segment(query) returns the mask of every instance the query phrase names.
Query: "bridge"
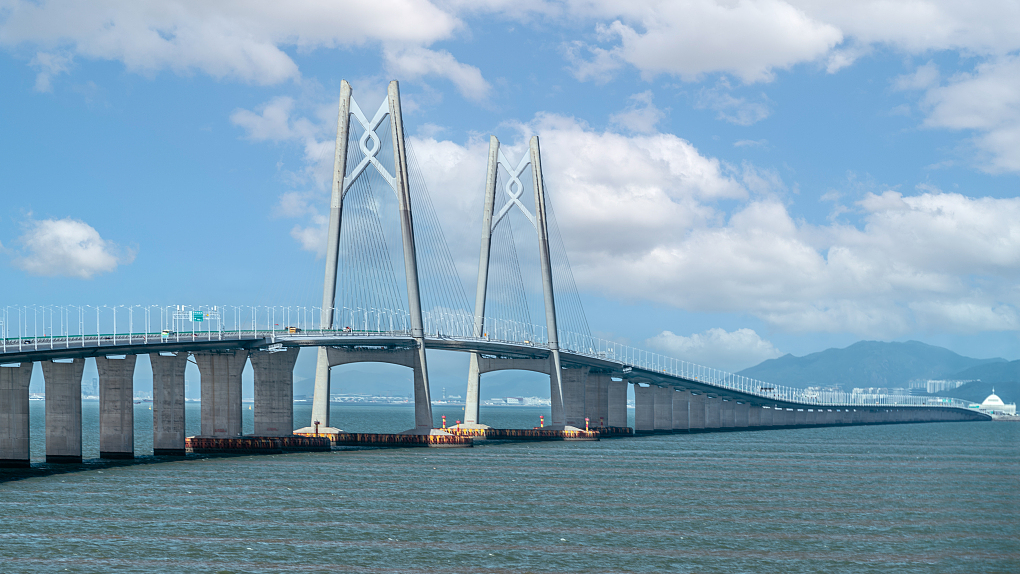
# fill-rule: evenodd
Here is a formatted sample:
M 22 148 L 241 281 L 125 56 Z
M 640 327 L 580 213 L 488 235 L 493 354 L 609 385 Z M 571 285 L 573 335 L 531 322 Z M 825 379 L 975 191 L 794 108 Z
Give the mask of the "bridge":
M 201 437 L 226 438 L 241 436 L 241 372 L 249 360 L 253 368 L 255 436 L 270 437 L 341 432 L 330 424 L 331 367 L 358 362 L 390 363 L 413 369 L 415 414 L 409 434 L 434 435 L 450 432 L 433 427 L 426 349 L 470 353 L 464 422 L 451 432 L 468 432 L 486 429 L 478 410 L 482 374 L 505 370 L 525 370 L 549 375 L 551 400 L 550 429 L 626 428 L 628 385 L 633 385 L 635 403 L 634 433 L 692 432 L 790 427 L 989 420 L 958 399 L 807 391 L 756 380 L 591 336 L 543 179 L 539 139 L 533 136 L 526 154 L 517 163 L 509 160 L 495 135 L 490 140 L 475 301 L 471 309 L 412 151 L 405 141 L 397 82 L 390 82 L 387 96 L 370 119 L 353 98 L 349 83 L 341 84 L 322 305 L 6 306 L 0 320 L 0 466 L 29 465 L 29 385 L 34 362 L 41 363 L 46 393 L 46 461 L 81 462 L 81 380 L 86 357 L 96 360 L 100 385 L 100 457 L 133 458 L 133 375 L 137 355 L 148 355 L 153 371 L 154 454 L 184 454 L 184 369 L 191 356 L 201 373 Z M 293 369 L 301 347 L 316 348 L 316 374 L 310 426 L 293 430 Z M 402 262 L 403 282 L 395 278 Z

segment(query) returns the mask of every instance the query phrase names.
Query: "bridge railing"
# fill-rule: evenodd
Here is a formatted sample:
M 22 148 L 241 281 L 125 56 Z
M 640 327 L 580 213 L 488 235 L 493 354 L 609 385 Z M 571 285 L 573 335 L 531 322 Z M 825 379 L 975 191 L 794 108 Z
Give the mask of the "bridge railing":
M 410 336 L 410 317 L 404 309 L 394 309 L 338 307 L 333 309 L 333 324 L 324 328 L 322 308 L 314 306 L 153 305 L 34 305 L 3 307 L 0 316 L 0 354 L 37 350 L 130 345 L 172 342 L 231 340 L 283 337 L 293 335 L 335 337 L 347 335 L 361 337 Z M 863 394 L 828 391 L 815 391 L 773 384 L 582 333 L 561 330 L 557 332 L 559 348 L 563 351 L 619 364 L 623 370 L 636 368 L 655 373 L 702 383 L 768 399 L 822 406 L 938 406 L 969 407 L 968 402 L 953 398 Z M 514 345 L 548 348 L 548 334 L 544 326 L 486 317 L 481 338 L 474 335 L 475 316 L 467 312 L 447 309 L 433 309 L 422 314 L 427 337 L 501 342 Z

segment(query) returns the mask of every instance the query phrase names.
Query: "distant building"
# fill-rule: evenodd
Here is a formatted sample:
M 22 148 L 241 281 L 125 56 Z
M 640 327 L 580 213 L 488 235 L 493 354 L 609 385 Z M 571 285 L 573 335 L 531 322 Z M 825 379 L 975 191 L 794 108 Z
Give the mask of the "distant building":
M 979 411 L 995 416 L 997 415 L 1016 416 L 1016 407 L 1015 403 L 1008 404 L 1004 404 L 1002 400 L 995 394 L 993 387 L 993 392 L 977 407 Z

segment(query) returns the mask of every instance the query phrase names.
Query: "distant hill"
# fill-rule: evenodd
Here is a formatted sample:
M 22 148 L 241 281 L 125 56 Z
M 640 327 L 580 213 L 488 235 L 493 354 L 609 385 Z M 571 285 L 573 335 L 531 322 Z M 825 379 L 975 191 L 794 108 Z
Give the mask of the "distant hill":
M 975 366 L 961 371 L 945 378 L 955 380 L 976 380 L 978 379 L 984 383 L 996 384 L 997 383 L 1020 382 L 1020 360 L 1008 362 L 998 362 Z
M 768 360 L 742 371 L 737 374 L 777 384 L 798 387 L 838 385 L 848 391 L 855 387 L 906 387 L 912 379 L 926 379 L 957 378 L 957 374 L 974 368 L 1008 363 L 1002 358 L 978 359 L 962 356 L 947 349 L 914 341 L 894 342 L 861 341 L 843 349 L 830 349 L 800 357 L 790 355 Z
M 994 389 L 995 394 L 1005 403 L 1020 403 L 1020 381 L 991 383 L 982 381 L 975 381 L 963 385 L 956 389 L 939 392 L 933 395 L 951 397 L 979 403 L 989 396 Z

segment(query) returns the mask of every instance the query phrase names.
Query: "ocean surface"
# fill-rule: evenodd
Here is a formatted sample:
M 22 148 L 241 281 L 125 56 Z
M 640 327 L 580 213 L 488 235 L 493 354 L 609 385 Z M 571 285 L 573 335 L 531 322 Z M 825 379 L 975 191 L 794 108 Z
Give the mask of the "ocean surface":
M 94 461 L 68 467 L 37 464 L 29 471 L 0 470 L 0 572 L 431 572 L 456 573 L 561 572 L 747 572 L 1020 573 L 1020 423 L 951 423 L 650 436 L 594 442 L 501 443 L 465 449 L 371 449 L 280 455 L 158 459 L 145 455 L 151 452 L 151 410 L 144 404 L 136 406 L 136 461 L 126 464 Z M 333 423 L 349 431 L 392 432 L 411 427 L 414 415 L 410 407 L 334 406 Z M 496 427 L 532 427 L 547 408 L 482 408 L 482 419 Z M 83 404 L 84 456 L 97 457 L 98 403 Z M 33 403 L 33 458 L 43 459 L 42 402 Z M 436 417 L 460 418 L 460 407 L 435 407 Z M 198 406 L 188 405 L 188 428 L 198 432 Z M 295 407 L 298 425 L 309 419 L 310 406 Z

